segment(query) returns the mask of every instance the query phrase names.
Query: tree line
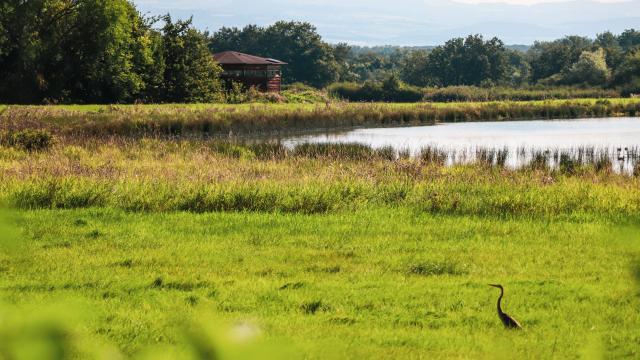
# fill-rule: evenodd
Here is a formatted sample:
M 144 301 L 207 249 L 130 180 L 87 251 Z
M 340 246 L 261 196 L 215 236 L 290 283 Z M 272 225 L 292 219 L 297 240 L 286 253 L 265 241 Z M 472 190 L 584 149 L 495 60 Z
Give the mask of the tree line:
M 640 93 L 640 31 L 629 29 L 618 35 L 608 32 L 597 35 L 595 39 L 573 36 L 549 42 L 537 42 L 525 52 L 509 47 L 497 38 L 486 39 L 479 35 L 453 39 L 440 46 L 403 48 L 383 47 L 369 49 L 325 42 L 310 23 L 281 21 L 269 26 L 224 27 L 212 33 L 195 29 L 190 20 L 173 20 L 169 15 L 149 16 L 141 14 L 130 0 L 5 0 L 0 6 L 0 103 L 106 103 L 209 102 L 226 100 L 220 77 L 222 70 L 211 57 L 212 53 L 231 50 L 279 59 L 288 63 L 283 69 L 283 80 L 288 83 L 302 83 L 322 89 L 336 82 L 370 84 L 369 89 L 382 92 L 401 88 L 406 84 L 419 87 L 442 87 L 468 85 L 485 87 L 496 86 L 521 87 L 534 85 L 547 86 L 575 86 L 624 89 L 628 92 Z
M 443 45 L 430 49 L 397 48 L 392 51 L 378 52 L 374 51 L 364 52 L 360 49 L 357 54 L 349 58 L 349 66 L 353 71 L 350 81 L 380 81 L 392 74 L 396 74 L 406 83 L 418 86 L 442 87 L 463 85 L 482 86 L 491 86 L 495 85 L 512 86 L 544 85 L 549 86 L 572 85 L 608 87 L 633 84 L 640 86 L 640 31 L 629 29 L 618 35 L 608 32 L 597 35 L 596 39 L 576 36 L 569 36 L 558 40 L 546 42 L 537 42 L 525 51 L 521 51 L 510 48 L 497 38 L 485 39 L 479 35 L 453 39 Z
M 208 36 L 193 27 L 190 20 L 173 21 L 169 15 L 152 17 L 142 16 L 131 2 L 126 0 L 6 0 L 0 4 L 0 101 L 4 103 L 121 103 L 144 102 L 206 102 L 219 100 L 221 92 L 220 74 L 222 70 L 212 59 L 207 46 Z

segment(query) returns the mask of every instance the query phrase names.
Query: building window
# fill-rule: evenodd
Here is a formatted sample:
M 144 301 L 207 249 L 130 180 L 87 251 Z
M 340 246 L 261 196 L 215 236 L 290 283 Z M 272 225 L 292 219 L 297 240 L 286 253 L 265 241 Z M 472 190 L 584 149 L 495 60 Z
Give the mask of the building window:
M 233 77 L 240 77 L 243 75 L 243 71 L 241 70 L 225 70 L 223 73 L 223 75 Z
M 266 71 L 262 70 L 246 70 L 245 72 L 245 76 L 248 77 L 265 77 L 266 75 Z

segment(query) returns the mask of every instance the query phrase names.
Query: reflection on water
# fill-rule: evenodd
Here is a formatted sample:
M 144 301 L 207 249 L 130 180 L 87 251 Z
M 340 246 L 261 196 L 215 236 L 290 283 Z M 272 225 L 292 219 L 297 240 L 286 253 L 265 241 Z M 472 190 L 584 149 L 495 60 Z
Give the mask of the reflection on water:
M 391 147 L 398 151 L 407 151 L 415 155 L 423 148 L 432 148 L 444 151 L 447 155 L 447 163 L 453 163 L 474 161 L 485 152 L 500 152 L 506 156 L 505 162 L 508 166 L 517 167 L 529 162 L 535 157 L 544 154 L 551 163 L 558 161 L 563 154 L 578 158 L 595 158 L 607 155 L 617 167 L 629 168 L 637 159 L 640 146 L 640 118 L 603 118 L 594 119 L 490 122 L 452 123 L 418 127 L 358 129 L 346 132 L 308 135 L 288 138 L 283 142 L 288 148 L 303 143 L 359 143 L 369 145 L 375 148 Z

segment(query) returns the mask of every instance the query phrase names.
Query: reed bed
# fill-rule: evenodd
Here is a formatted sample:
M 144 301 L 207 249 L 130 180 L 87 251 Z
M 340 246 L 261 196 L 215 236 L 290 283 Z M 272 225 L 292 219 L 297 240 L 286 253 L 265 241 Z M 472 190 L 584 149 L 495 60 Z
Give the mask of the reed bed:
M 537 87 L 519 89 L 500 87 L 483 88 L 472 86 L 453 86 L 441 88 L 424 88 L 424 99 L 428 101 L 441 102 L 495 101 L 528 101 L 558 99 L 595 98 L 619 98 L 621 95 L 619 91 L 608 89 L 589 88 L 585 89 L 568 87 L 546 88 L 535 88 Z
M 82 108 L 49 106 L 31 107 L 7 107 L 0 115 L 0 132 L 10 133 L 27 129 L 46 130 L 59 136 L 81 137 L 126 136 L 200 136 L 261 135 L 359 127 L 405 126 L 431 124 L 438 122 L 454 122 L 492 120 L 551 119 L 622 116 L 637 116 L 640 112 L 640 99 L 607 99 L 603 100 L 585 100 L 510 102 L 450 103 L 446 104 L 430 103 L 406 104 L 356 103 L 332 103 L 309 105 L 283 105 L 257 104 L 237 106 L 212 105 L 194 106 L 128 106 L 90 107 L 91 112 Z
M 32 152 L 0 146 L 1 201 L 14 207 L 24 209 L 52 208 L 57 209 L 104 207 L 133 211 L 252 212 L 325 213 L 371 207 L 407 207 L 420 212 L 490 216 L 538 216 L 563 217 L 596 215 L 618 221 L 635 220 L 640 212 L 640 179 L 638 148 L 628 149 L 628 161 L 635 167 L 633 172 L 616 173 L 614 164 L 617 159 L 605 158 L 611 152 L 588 148 L 539 152 L 521 149 L 515 154 L 503 149 L 476 149 L 474 161 L 469 158 L 463 163 L 448 163 L 456 154 L 447 149 L 425 148 L 410 158 L 390 148 L 377 149 L 357 144 L 305 144 L 290 148 L 277 143 L 242 144 L 217 141 L 129 140 L 120 138 L 107 141 L 89 141 L 74 145 L 59 143 L 48 151 Z M 521 155 L 531 160 L 517 170 L 506 165 L 506 159 L 512 155 Z

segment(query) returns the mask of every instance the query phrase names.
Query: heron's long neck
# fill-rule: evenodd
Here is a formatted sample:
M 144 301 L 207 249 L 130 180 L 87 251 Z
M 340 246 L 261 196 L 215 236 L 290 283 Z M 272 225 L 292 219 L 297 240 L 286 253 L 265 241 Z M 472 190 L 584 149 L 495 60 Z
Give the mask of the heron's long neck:
M 504 291 L 505 290 L 501 289 L 501 293 L 497 303 L 497 310 L 499 314 L 502 314 L 503 312 L 501 308 L 501 301 L 503 297 L 504 293 Z

